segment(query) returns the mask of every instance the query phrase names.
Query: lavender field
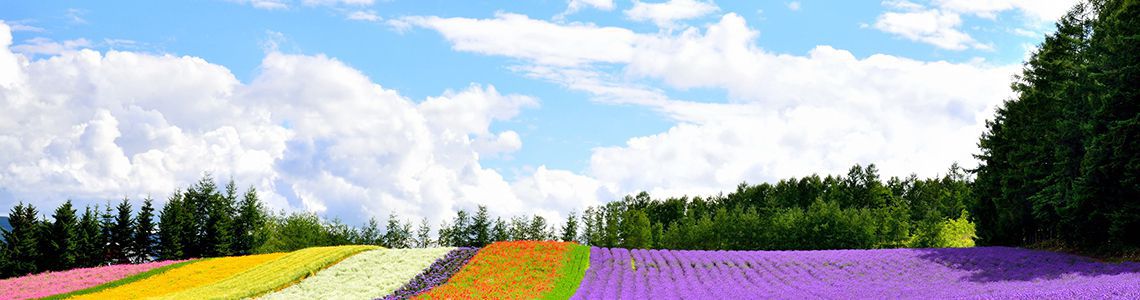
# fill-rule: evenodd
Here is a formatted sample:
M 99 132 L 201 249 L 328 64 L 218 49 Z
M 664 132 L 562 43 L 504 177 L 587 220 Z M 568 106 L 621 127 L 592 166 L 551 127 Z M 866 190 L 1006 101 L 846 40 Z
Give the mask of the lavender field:
M 596 248 L 591 251 L 590 267 L 573 299 L 693 299 L 704 298 L 727 299 L 788 298 L 859 299 L 932 298 L 1034 299 L 1140 299 L 1140 262 L 1102 263 L 1086 258 L 1059 253 L 1002 247 L 931 249 L 790 251 L 684 251 Z

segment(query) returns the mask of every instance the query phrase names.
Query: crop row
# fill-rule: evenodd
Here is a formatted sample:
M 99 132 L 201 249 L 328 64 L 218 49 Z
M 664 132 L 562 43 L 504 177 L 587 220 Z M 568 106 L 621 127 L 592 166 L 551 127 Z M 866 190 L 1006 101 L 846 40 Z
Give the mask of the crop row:
M 445 256 L 438 259 L 399 289 L 384 297 L 383 300 L 399 300 L 408 299 L 445 283 L 456 273 L 478 252 L 478 248 L 468 248 L 458 248 L 448 252 Z
M 155 299 L 237 299 L 257 296 L 274 290 L 305 278 L 314 274 L 318 271 L 360 252 L 378 248 L 374 246 L 336 246 L 334 247 L 313 247 L 291 252 L 283 256 L 211 284 L 188 289 L 165 295 Z
M 428 248 L 426 249 L 379 249 L 362 252 L 346 259 L 288 288 L 266 295 L 260 299 L 371 299 L 387 295 L 406 283 L 436 260 L 442 257 L 455 248 Z
M 226 278 L 255 267 L 269 261 L 283 257 L 286 253 L 269 254 L 203 259 L 175 269 L 132 283 L 84 295 L 77 296 L 71 299 L 135 299 L 147 297 L 157 297 L 184 290 L 212 284 Z
M 52 272 L 0 280 L 0 299 L 20 299 L 37 298 L 66 293 L 89 288 L 102 284 L 122 279 L 126 277 L 153 269 L 180 262 L 181 261 L 160 261 L 141 264 L 128 264 L 76 269 L 66 271 Z
M 567 263 L 569 250 L 576 243 L 562 242 L 517 241 L 493 243 L 482 249 L 456 274 L 446 283 L 415 297 L 426 299 L 531 299 L 543 296 L 553 290 L 562 267 Z

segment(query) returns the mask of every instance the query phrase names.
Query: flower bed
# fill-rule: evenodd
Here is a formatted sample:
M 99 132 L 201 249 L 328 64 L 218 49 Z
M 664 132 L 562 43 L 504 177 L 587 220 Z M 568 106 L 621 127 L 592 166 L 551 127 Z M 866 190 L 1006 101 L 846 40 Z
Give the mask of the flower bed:
M 258 296 L 282 288 L 314 274 L 323 269 L 353 255 L 361 252 L 379 248 L 374 246 L 335 246 L 333 247 L 316 247 L 299 250 L 289 253 L 279 258 L 269 261 L 214 283 L 165 295 L 157 298 L 162 299 L 237 299 Z
M 179 262 L 180 261 L 160 261 L 141 264 L 128 264 L 76 269 L 65 271 L 44 273 L 0 280 L 0 299 L 24 299 L 44 297 L 88 288 L 160 267 Z
M 1036 299 L 1044 298 L 1087 299 L 1114 298 L 1140 298 L 1140 263 L 1107 264 L 1065 254 L 1004 247 L 982 247 L 978 248 L 803 251 L 694 251 L 638 250 L 595 248 L 591 249 L 590 268 L 573 299 L 621 298 L 626 299 L 695 299 L 706 298 L 729 299 L 809 298 L 859 299 L 959 298 Z
M 440 258 L 414 278 L 407 282 L 404 286 L 383 298 L 385 300 L 408 299 L 416 295 L 427 291 L 437 286 L 444 284 L 456 273 L 478 252 L 478 248 L 459 248 L 453 250 L 448 253 L 444 257 Z
M 267 254 L 204 259 L 139 281 L 93 293 L 78 296 L 71 299 L 135 299 L 160 296 L 214 283 L 233 275 L 245 271 L 272 260 L 282 257 L 287 253 Z
M 348 258 L 294 285 L 279 291 L 265 295 L 262 299 L 371 299 L 389 294 L 410 280 L 436 260 L 451 252 L 453 248 L 430 248 L 426 249 L 380 249 L 363 252 Z
M 532 299 L 541 297 L 553 289 L 559 277 L 559 271 L 567 260 L 567 253 L 575 243 L 561 242 L 517 241 L 493 243 L 482 249 L 456 274 L 446 283 L 415 297 L 426 299 L 453 299 L 462 298 L 485 299 Z

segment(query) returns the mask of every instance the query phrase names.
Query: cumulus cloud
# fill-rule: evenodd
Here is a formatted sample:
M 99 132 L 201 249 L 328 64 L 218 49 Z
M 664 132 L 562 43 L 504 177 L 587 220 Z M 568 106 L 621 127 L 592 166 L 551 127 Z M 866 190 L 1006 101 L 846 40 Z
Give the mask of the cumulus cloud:
M 1058 19 L 1078 2 L 1077 0 L 994 0 L 984 1 L 962 0 L 937 0 L 932 2 L 929 8 L 919 4 L 905 0 L 886 0 L 881 4 L 889 9 L 878 17 L 874 27 L 884 32 L 895 34 L 910 40 L 930 44 L 943 49 L 954 50 L 964 50 L 970 48 L 985 50 L 992 50 L 992 45 L 975 41 L 973 37 L 961 30 L 963 14 L 993 20 L 997 18 L 997 14 L 1008 11 L 1014 11 L 1026 17 L 1026 25 L 1030 27 L 1041 27 Z
M 491 131 L 491 123 L 512 119 L 525 109 L 537 107 L 536 98 L 499 92 L 494 86 L 476 84 L 416 102 L 375 83 L 359 71 L 335 59 L 320 55 L 290 55 L 268 52 L 251 82 L 239 82 L 227 68 L 193 57 L 110 51 L 103 53 L 84 49 L 36 59 L 12 52 L 10 28 L 0 22 L 0 153 L 0 187 L 5 195 L 0 204 L 11 207 L 17 201 L 31 202 L 41 207 L 54 207 L 68 198 L 87 204 L 128 196 L 136 200 L 150 194 L 162 202 L 171 191 L 195 182 L 204 170 L 223 180 L 233 177 L 239 184 L 255 186 L 272 209 L 315 211 L 356 223 L 373 216 L 384 218 L 390 212 L 436 220 L 453 215 L 454 211 L 487 204 L 493 213 L 501 215 L 541 212 L 554 219 L 563 208 L 580 208 L 598 198 L 574 198 L 565 192 L 566 186 L 583 187 L 593 182 L 560 171 L 540 169 L 513 182 L 480 165 L 479 156 L 506 155 L 523 147 L 516 131 Z
M 631 45 L 636 35 L 628 29 L 612 27 L 598 27 L 594 25 L 577 23 L 562 25 L 534 19 L 524 15 L 509 13 L 496 13 L 494 19 L 453 18 L 427 17 L 407 17 L 400 19 L 399 26 L 416 26 L 428 28 L 438 31 L 450 42 L 455 50 L 522 58 L 532 60 L 542 64 L 567 66 L 595 62 L 618 62 L 628 60 L 634 53 Z
M 924 10 L 926 11 L 902 12 L 888 12 L 880 15 L 874 25 L 875 28 L 885 32 L 899 35 L 909 40 L 922 42 L 936 46 L 943 49 L 954 50 L 964 50 L 969 48 L 984 49 L 989 49 L 990 47 L 976 41 L 969 35 L 959 30 L 962 20 L 957 13 L 947 12 L 936 10 Z
M 605 11 L 609 11 L 614 8 L 614 4 L 613 0 L 569 0 L 565 11 L 555 16 L 555 19 L 563 19 L 564 17 L 586 8 L 593 8 Z
M 642 22 L 647 21 L 651 22 L 662 28 L 667 28 L 676 26 L 676 22 L 705 16 L 719 10 L 719 7 L 710 1 L 686 0 L 670 0 L 666 2 L 656 3 L 649 3 L 635 0 L 633 7 L 623 12 L 629 19 Z
M 758 35 L 741 16 L 730 13 L 703 28 L 689 27 L 679 32 L 636 33 L 614 48 L 632 48 L 637 55 L 607 59 L 621 68 L 593 67 L 589 64 L 568 65 L 544 64 L 544 60 L 565 55 L 559 50 L 538 49 L 522 54 L 511 48 L 544 40 L 547 36 L 520 35 L 509 44 L 500 40 L 450 39 L 457 50 L 512 57 L 529 62 L 510 68 L 526 76 L 554 82 L 570 89 L 586 92 L 602 103 L 632 104 L 652 109 L 677 123 L 666 132 L 631 138 L 624 144 L 594 148 L 585 174 L 606 190 L 622 194 L 645 190 L 661 195 L 710 194 L 731 188 L 741 181 L 757 182 L 816 173 L 842 173 L 853 164 L 877 163 L 885 175 L 906 176 L 913 172 L 927 177 L 942 173 L 955 161 L 971 167 L 976 140 L 995 105 L 1011 95 L 1006 82 L 1019 67 L 970 63 L 928 62 L 881 54 L 858 59 L 850 52 L 821 44 L 805 55 L 771 53 L 758 46 Z M 697 88 L 726 90 L 728 98 L 691 101 L 669 97 L 670 89 L 683 90 Z M 431 27 L 446 37 L 461 32 L 497 31 L 508 37 L 516 34 L 480 21 L 469 21 L 464 28 Z M 547 23 L 536 26 L 574 27 Z
M 21 44 L 13 46 L 11 50 L 28 55 L 45 54 L 52 55 L 70 51 L 74 51 L 83 48 L 92 46 L 91 42 L 83 38 L 63 41 L 59 42 L 43 37 L 37 37 L 25 41 Z

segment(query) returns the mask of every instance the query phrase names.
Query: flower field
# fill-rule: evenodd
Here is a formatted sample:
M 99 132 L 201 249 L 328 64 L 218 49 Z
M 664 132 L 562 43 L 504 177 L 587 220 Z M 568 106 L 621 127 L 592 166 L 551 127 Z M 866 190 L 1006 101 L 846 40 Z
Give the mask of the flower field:
M 402 287 L 383 298 L 384 300 L 408 299 L 416 295 L 427 291 L 446 282 L 456 273 L 478 252 L 478 248 L 456 248 L 434 262 L 427 268 L 414 278 L 409 281 Z
M 452 299 L 461 298 L 484 299 L 530 299 L 542 296 L 553 290 L 562 266 L 567 263 L 569 253 L 574 243 L 558 242 L 516 241 L 494 243 L 482 249 L 456 274 L 446 283 L 416 297 L 426 299 Z
M 982 247 L 978 248 L 801 251 L 671 251 L 592 248 L 591 266 L 573 299 L 655 299 L 700 298 L 723 299 L 764 298 L 824 298 L 829 299 L 968 298 L 1029 299 L 1052 298 L 1111 298 L 1140 299 L 1140 263 L 1106 264 L 1064 254 L 1003 247 Z
M 0 299 L 22 299 L 37 298 L 66 293 L 88 288 L 160 267 L 179 262 L 180 261 L 160 261 L 143 264 L 129 264 L 77 269 L 58 272 L 50 272 L 9 279 L 0 280 Z
M 157 299 L 237 299 L 251 297 L 270 292 L 298 281 L 342 260 L 357 253 L 378 248 L 374 246 L 337 246 L 333 247 L 313 247 L 291 252 L 281 257 L 262 264 L 214 283 L 165 295 Z
M 427 249 L 378 249 L 359 253 L 297 284 L 276 292 L 265 295 L 262 299 L 371 299 L 388 295 L 402 286 L 435 261 L 453 250 L 455 248 L 429 248 Z
M 519 241 L 494 243 L 483 248 L 379 249 L 373 246 L 317 247 L 282 253 L 90 268 L 25 276 L 0 281 L 0 299 L 244 299 L 248 298 L 273 299 L 582 299 L 931 299 L 956 298 L 979 299 L 1140 299 L 1140 262 L 1104 263 L 1066 254 L 1004 247 L 924 249 L 793 251 L 676 251 L 586 247 L 575 243 Z
M 274 253 L 257 255 L 204 259 L 142 280 L 97 292 L 74 297 L 70 299 L 134 299 L 160 296 L 179 291 L 211 284 L 269 261 L 282 257 L 286 253 Z

